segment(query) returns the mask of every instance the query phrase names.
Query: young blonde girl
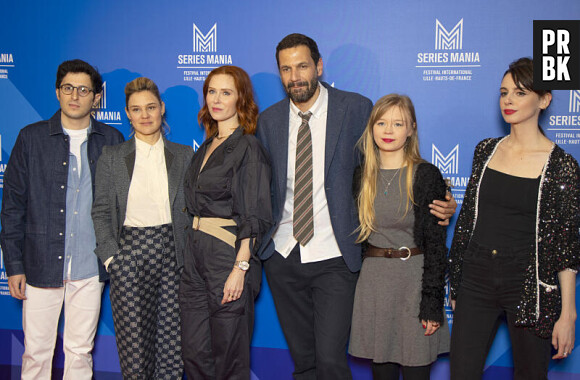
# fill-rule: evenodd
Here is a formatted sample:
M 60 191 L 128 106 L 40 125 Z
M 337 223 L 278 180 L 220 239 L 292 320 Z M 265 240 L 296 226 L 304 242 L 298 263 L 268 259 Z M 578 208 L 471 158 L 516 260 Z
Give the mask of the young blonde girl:
M 364 158 L 362 168 L 355 175 L 355 182 L 360 184 L 357 194 L 360 225 L 359 240 L 368 243 L 355 295 L 350 348 L 351 355 L 373 360 L 373 379 L 398 379 L 401 369 L 404 379 L 429 379 L 430 365 L 437 359 L 437 355 L 449 351 L 449 332 L 443 310 L 446 260 L 446 230 L 429 211 L 429 203 L 434 199 L 445 199 L 446 186 L 438 169 L 422 159 L 419 152 L 416 117 L 412 101 L 405 95 L 390 94 L 380 99 L 374 107 L 365 131 L 359 142 Z

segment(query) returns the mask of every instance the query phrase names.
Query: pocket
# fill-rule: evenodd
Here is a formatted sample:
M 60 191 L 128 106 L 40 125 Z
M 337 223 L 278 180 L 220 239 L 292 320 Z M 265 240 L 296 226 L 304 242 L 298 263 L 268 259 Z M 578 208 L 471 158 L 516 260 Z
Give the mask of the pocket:
M 231 178 L 227 177 L 211 177 L 204 176 L 202 181 L 201 177 L 197 185 L 196 193 L 207 197 L 212 200 L 218 200 L 225 199 L 229 198 L 231 190 Z

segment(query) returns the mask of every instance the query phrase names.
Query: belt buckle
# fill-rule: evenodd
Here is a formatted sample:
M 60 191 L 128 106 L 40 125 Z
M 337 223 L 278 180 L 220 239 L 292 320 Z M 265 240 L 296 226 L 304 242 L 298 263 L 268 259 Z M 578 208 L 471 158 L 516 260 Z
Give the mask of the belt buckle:
M 195 230 L 198 231 L 200 226 L 200 217 L 196 216 L 194 216 L 192 227 L 194 231 Z
M 399 258 L 403 261 L 404 261 L 408 260 L 411 256 L 411 251 L 408 247 L 404 246 L 403 246 L 398 249 L 400 250 L 406 250 L 408 253 L 409 254 L 405 257 L 404 257 Z

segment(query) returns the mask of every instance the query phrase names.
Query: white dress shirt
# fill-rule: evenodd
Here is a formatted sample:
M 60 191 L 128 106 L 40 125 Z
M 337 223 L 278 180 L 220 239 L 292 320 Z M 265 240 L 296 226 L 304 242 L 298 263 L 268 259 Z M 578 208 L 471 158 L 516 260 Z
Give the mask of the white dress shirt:
M 135 137 L 136 149 L 135 164 L 129 190 L 125 221 L 124 226 L 140 227 L 156 226 L 171 223 L 171 216 L 168 189 L 168 181 L 164 150 L 164 143 L 162 137 L 153 145 L 144 142 Z
M 339 248 L 333 231 L 325 192 L 324 181 L 326 128 L 328 104 L 328 90 L 319 83 L 320 92 L 317 100 L 307 112 L 313 112 L 309 122 L 312 137 L 313 191 L 313 204 L 314 234 L 312 239 L 304 246 L 300 245 L 301 263 L 307 263 L 321 261 L 341 256 Z M 276 249 L 283 257 L 287 258 L 297 242 L 293 235 L 294 186 L 297 136 L 302 120 L 298 113 L 302 112 L 290 101 L 288 157 L 286 197 L 281 222 L 273 237 Z

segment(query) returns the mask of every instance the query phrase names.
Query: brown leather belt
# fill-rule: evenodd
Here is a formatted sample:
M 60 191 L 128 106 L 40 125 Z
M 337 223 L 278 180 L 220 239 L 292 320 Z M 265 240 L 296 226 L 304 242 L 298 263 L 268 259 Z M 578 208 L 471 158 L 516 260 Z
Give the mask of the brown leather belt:
M 379 248 L 369 244 L 369 245 L 365 253 L 365 257 L 373 257 L 394 258 L 398 258 L 402 260 L 407 260 L 412 256 L 419 255 L 423 253 L 418 247 L 413 248 L 401 247 L 399 249 L 389 248 Z

